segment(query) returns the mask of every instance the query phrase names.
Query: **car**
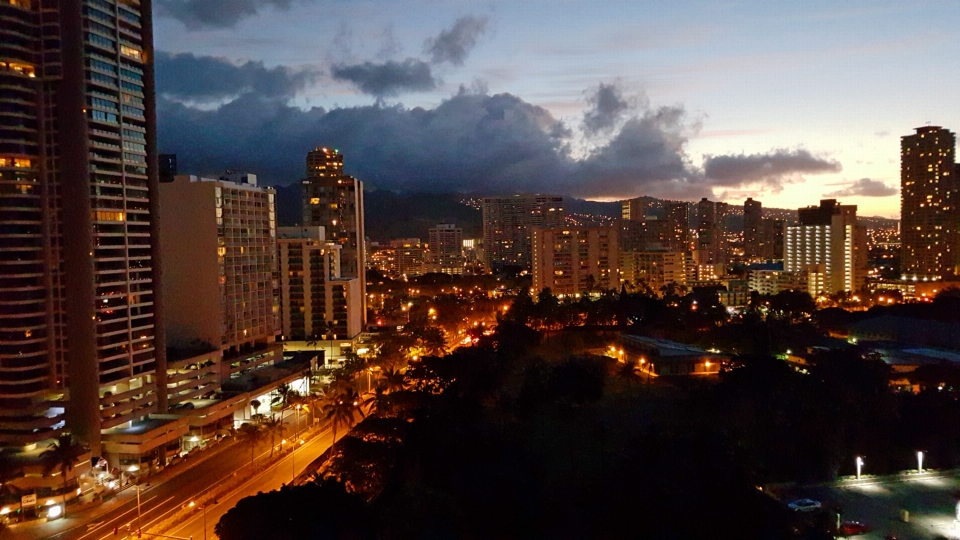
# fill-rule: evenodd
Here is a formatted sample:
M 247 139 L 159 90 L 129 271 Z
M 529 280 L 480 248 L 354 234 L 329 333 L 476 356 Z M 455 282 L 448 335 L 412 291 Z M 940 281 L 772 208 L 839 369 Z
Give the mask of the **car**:
M 792 510 L 800 512 L 812 512 L 821 509 L 821 502 L 810 499 L 799 499 L 788 504 L 788 507 Z
M 869 526 L 861 522 L 855 521 L 842 522 L 837 532 L 842 536 L 855 536 L 865 534 L 871 530 Z

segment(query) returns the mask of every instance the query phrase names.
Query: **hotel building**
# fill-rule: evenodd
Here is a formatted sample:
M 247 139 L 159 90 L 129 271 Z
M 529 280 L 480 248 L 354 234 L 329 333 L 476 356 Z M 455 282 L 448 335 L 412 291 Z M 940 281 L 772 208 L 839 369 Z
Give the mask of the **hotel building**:
M 844 291 L 855 292 L 862 288 L 866 272 L 866 232 L 864 227 L 857 224 L 856 205 L 842 205 L 831 199 L 821 201 L 819 205 L 798 209 L 799 224 L 786 227 L 784 238 L 784 271 L 804 275 L 799 278 L 806 281 L 809 293 L 814 296 L 821 294 L 833 294 Z

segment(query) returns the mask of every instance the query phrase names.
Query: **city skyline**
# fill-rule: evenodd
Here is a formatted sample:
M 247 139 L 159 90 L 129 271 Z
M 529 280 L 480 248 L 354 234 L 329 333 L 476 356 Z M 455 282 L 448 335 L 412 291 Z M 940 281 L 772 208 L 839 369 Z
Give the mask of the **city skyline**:
M 248 11 L 203 9 L 190 2 L 163 2 L 157 7 L 161 150 L 178 152 L 188 167 L 220 169 L 237 160 L 273 185 L 295 181 L 295 163 L 280 158 L 319 143 L 336 145 L 356 159 L 347 172 L 364 179 L 372 188 L 477 191 L 527 175 L 524 189 L 605 200 L 643 195 L 698 200 L 702 195 L 740 205 L 746 197 L 762 198 L 766 206 L 788 208 L 830 196 L 860 206 L 862 215 L 897 216 L 899 137 L 928 122 L 950 128 L 960 123 L 959 108 L 925 92 L 916 82 L 937 65 L 949 65 L 948 44 L 958 39 L 946 31 L 959 12 L 951 5 L 850 4 L 841 8 L 818 2 L 791 9 L 746 2 L 724 7 L 699 2 L 680 6 L 542 5 L 525 7 L 509 2 L 401 6 L 300 2 L 278 10 L 269 2 L 252 4 Z M 496 127 L 474 157 L 485 162 L 517 152 L 512 167 L 466 166 L 466 158 L 435 151 L 444 128 L 477 139 L 476 114 L 492 109 L 509 112 L 517 122 Z M 302 148 L 273 152 L 270 133 L 243 135 L 233 151 L 218 134 L 244 126 L 255 132 L 280 118 L 286 144 L 303 142 Z M 175 137 L 206 146 L 201 153 L 166 147 Z M 460 169 L 456 177 L 414 173 L 431 167 L 446 171 Z M 950 70 L 937 70 L 944 88 L 957 78 Z M 519 149 L 499 142 L 517 134 L 525 135 Z M 388 129 L 393 143 L 374 146 L 374 138 Z M 386 164 L 403 153 L 409 165 L 392 168 Z M 661 149 L 650 154 L 638 142 L 647 140 Z M 255 159 L 250 152 L 263 143 L 266 157 Z M 423 108 L 421 125 L 412 125 L 418 106 Z M 623 151 L 643 156 L 632 161 Z M 569 135 L 550 137 L 564 128 Z

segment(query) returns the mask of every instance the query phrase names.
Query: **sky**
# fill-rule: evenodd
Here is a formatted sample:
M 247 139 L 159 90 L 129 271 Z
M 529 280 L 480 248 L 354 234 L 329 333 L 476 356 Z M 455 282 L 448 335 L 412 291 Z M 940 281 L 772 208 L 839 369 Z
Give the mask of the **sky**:
M 345 170 L 378 189 L 482 193 L 550 192 L 602 201 L 644 195 L 695 201 L 703 196 L 738 204 L 751 196 L 769 207 L 796 208 L 829 197 L 859 206 L 859 214 L 899 217 L 899 138 L 926 124 L 960 129 L 960 1 L 698 1 L 512 0 L 154 0 L 160 151 L 177 153 L 182 173 L 209 174 L 228 168 L 255 172 L 266 184 L 288 184 L 302 177 L 306 151 L 318 146 L 333 146 L 344 154 Z

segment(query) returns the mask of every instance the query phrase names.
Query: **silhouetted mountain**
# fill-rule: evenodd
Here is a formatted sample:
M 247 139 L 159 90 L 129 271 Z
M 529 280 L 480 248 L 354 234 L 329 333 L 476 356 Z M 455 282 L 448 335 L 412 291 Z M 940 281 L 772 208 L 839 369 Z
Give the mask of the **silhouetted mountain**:
M 462 228 L 464 238 L 478 238 L 482 236 L 482 215 L 479 209 L 463 204 L 465 199 L 479 199 L 480 195 L 469 195 L 457 193 L 399 193 L 383 190 L 371 190 L 364 193 L 365 203 L 366 235 L 374 241 L 383 241 L 395 238 L 416 237 L 426 241 L 429 228 L 439 223 L 454 223 Z M 301 186 L 298 181 L 286 186 L 276 186 L 278 222 L 282 226 L 299 225 L 301 218 Z M 621 213 L 621 202 L 601 202 L 565 197 L 567 213 L 613 217 L 619 217 Z M 732 207 L 725 221 L 728 230 L 735 231 L 742 230 L 742 207 L 738 205 Z M 861 222 L 869 228 L 896 226 L 896 220 L 876 217 L 860 217 Z M 764 208 L 764 216 L 784 219 L 796 221 L 796 210 Z M 662 218 L 665 201 L 648 197 L 652 214 Z M 691 202 L 690 211 L 691 227 L 696 223 L 696 206 Z

